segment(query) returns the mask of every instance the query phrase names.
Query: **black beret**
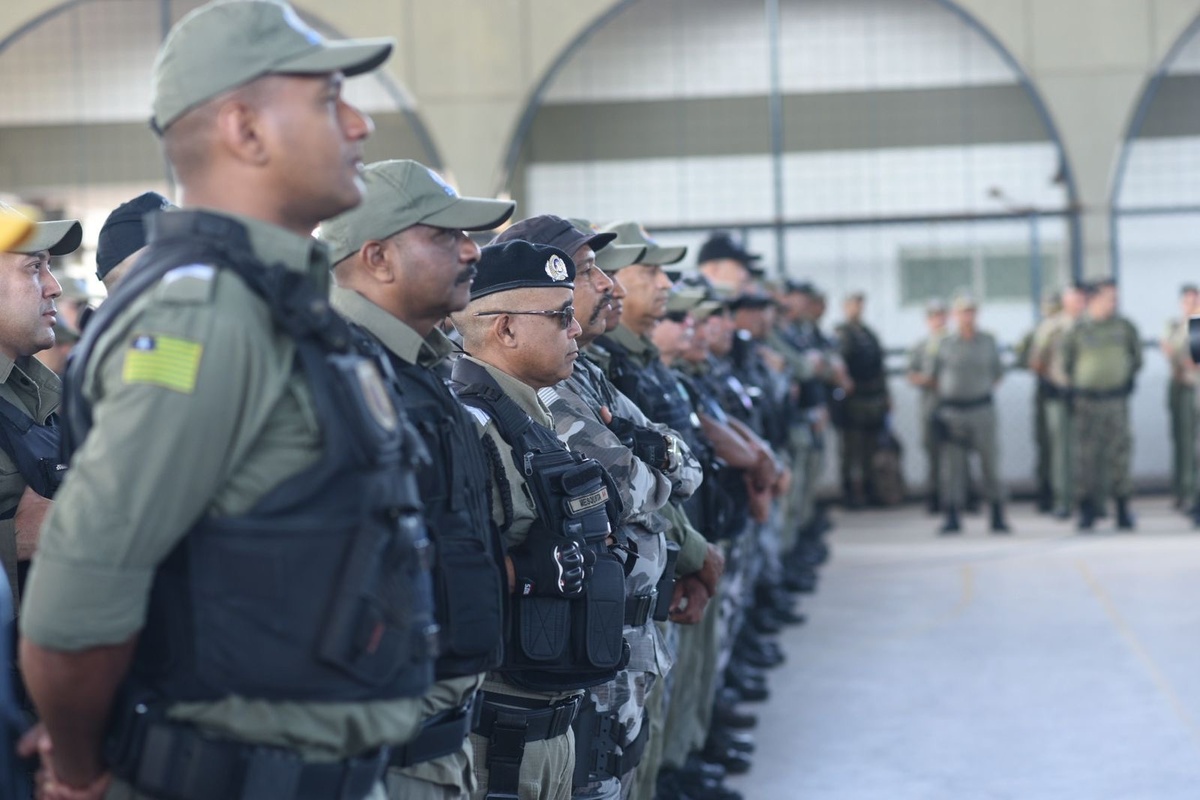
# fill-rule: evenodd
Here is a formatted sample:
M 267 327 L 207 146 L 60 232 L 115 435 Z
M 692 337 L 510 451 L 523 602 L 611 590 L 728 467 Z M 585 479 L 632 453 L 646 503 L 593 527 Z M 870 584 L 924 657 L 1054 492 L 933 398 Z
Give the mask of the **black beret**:
M 504 243 L 488 245 L 481 249 L 481 255 L 476 265 L 477 273 L 472 286 L 471 295 L 472 300 L 500 292 L 523 288 L 563 288 L 574 289 L 575 266 L 570 256 L 556 247 L 519 240 L 513 240 Z
M 160 211 L 171 207 L 171 203 L 163 196 L 155 192 L 147 192 L 117 207 L 107 218 L 99 234 L 96 255 L 98 269 L 96 276 L 102 280 L 115 267 L 147 243 L 147 236 L 143 218 L 149 213 Z

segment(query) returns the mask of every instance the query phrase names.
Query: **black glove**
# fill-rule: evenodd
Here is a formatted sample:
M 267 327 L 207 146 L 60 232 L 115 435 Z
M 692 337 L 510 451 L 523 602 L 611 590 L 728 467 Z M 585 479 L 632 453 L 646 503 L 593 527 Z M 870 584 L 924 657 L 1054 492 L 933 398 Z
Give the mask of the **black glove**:
M 583 549 L 577 541 L 564 538 L 554 544 L 539 542 L 532 545 L 524 544 L 510 551 L 516 577 L 516 590 L 518 594 L 526 596 L 532 595 L 571 598 L 583 594 L 586 580 L 596 560 L 596 554 L 592 551 Z
M 617 435 L 623 445 L 631 449 L 638 459 L 659 470 L 669 469 L 668 456 L 670 447 L 666 436 L 656 430 L 638 425 L 628 419 L 614 416 L 608 427 Z

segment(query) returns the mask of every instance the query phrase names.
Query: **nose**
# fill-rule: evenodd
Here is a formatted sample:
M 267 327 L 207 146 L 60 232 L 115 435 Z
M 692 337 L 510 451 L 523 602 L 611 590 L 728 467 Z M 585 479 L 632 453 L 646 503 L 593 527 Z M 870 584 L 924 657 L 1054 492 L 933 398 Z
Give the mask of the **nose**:
M 667 274 L 661 270 L 657 272 L 655 284 L 657 288 L 664 289 L 669 291 L 673 285 L 673 283 Z
M 578 318 L 573 318 L 571 323 L 567 330 L 568 339 L 575 339 L 582 334 L 582 328 Z
M 616 284 L 615 279 L 610 277 L 600 269 L 596 268 L 595 273 L 600 277 L 594 282 L 599 292 L 601 293 L 610 291 Z
M 62 287 L 60 283 L 50 270 L 48 266 L 43 267 L 45 275 L 43 282 L 43 296 L 49 299 L 56 299 L 62 295 Z
M 472 263 L 479 260 L 481 256 L 481 249 L 469 235 L 464 234 L 462 246 L 460 253 L 460 261 L 463 263 Z
M 362 141 L 369 137 L 374 131 L 373 119 L 367 114 L 343 99 L 340 103 L 341 113 L 341 122 L 344 134 L 351 141 Z
M 614 298 L 621 300 L 625 299 L 627 295 L 626 291 L 621 281 L 614 274 L 610 276 L 606 272 L 605 275 L 610 278 L 612 285 L 612 293 Z

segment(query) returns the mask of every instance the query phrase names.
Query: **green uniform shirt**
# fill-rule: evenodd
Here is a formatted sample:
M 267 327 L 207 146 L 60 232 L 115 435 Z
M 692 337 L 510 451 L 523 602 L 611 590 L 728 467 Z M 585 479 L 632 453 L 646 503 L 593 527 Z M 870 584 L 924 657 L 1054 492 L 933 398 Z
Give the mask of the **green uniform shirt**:
M 39 425 L 44 425 L 51 414 L 58 409 L 62 398 L 61 382 L 57 376 L 34 357 L 22 357 L 16 363 L 0 353 L 0 397 L 24 411 Z M 13 460 L 0 449 L 0 516 L 14 512 L 26 488 L 26 483 Z M 14 519 L 0 520 L 0 560 L 7 574 L 16 609 L 17 588 L 16 570 L 17 556 Z
M 331 291 L 331 304 L 342 316 L 366 329 L 397 357 L 407 363 L 431 368 L 450 355 L 455 349 L 449 338 L 436 328 L 424 339 L 408 325 L 357 292 L 334 286 Z M 463 747 L 457 752 L 401 770 L 402 774 L 443 786 L 454 787 L 464 793 L 474 791 L 471 750 L 465 737 Z M 445 679 L 436 682 L 425 696 L 413 700 L 413 712 L 422 722 L 438 713 L 459 707 L 483 684 L 484 673 Z M 431 453 L 433 458 L 443 457 L 442 453 Z
M 1192 386 L 1196 385 L 1196 366 L 1191 357 L 1188 319 L 1181 320 L 1172 320 L 1168 323 L 1164 335 L 1164 346 L 1168 354 L 1171 370 L 1172 381 L 1177 384 Z
M 937 353 L 940 343 L 948 335 L 944 332 L 926 337 L 915 344 L 908 352 L 907 372 L 911 374 L 930 375 L 933 371 L 933 361 Z M 923 401 L 927 401 L 933 397 L 934 391 L 931 387 L 923 386 L 920 389 Z
M 1030 361 L 1043 364 L 1043 378 L 1058 387 L 1066 387 L 1069 383 L 1064 361 L 1063 340 L 1075 323 L 1074 319 L 1063 311 L 1045 319 L 1036 329 L 1030 352 Z
M 936 393 L 939 400 L 962 401 L 976 400 L 990 395 L 996 382 L 1002 377 L 1003 370 L 996 341 L 990 334 L 980 331 L 968 340 L 957 333 L 947 335 L 942 338 L 930 363 L 929 374 L 936 379 Z
M 70 652 L 124 642 L 142 629 L 155 570 L 203 514 L 229 516 L 246 512 L 267 492 L 315 462 L 322 453 L 321 434 L 306 379 L 297 366 L 295 342 L 278 329 L 266 304 L 230 270 L 197 265 L 176 269 L 131 305 L 100 339 L 84 374 L 82 390 L 93 406 L 94 428 L 76 455 L 43 531 L 21 615 L 24 635 L 46 648 Z M 278 702 L 232 696 L 215 702 L 175 704 L 168 714 L 229 738 L 293 748 L 311 758 L 341 758 L 384 744 L 408 742 L 420 724 L 412 699 L 363 703 Z M 256 220 L 235 217 L 248 228 L 252 249 L 262 261 L 282 264 L 309 277 L 321 290 L 329 285 L 329 262 L 324 244 Z M 155 337 L 159 351 L 173 350 L 172 364 L 146 362 L 132 345 L 143 336 Z
M 1090 391 L 1113 391 L 1128 386 L 1143 364 L 1140 339 L 1134 325 L 1124 317 L 1115 316 L 1105 320 L 1096 321 L 1085 317 L 1064 337 L 1064 365 L 1072 387 Z

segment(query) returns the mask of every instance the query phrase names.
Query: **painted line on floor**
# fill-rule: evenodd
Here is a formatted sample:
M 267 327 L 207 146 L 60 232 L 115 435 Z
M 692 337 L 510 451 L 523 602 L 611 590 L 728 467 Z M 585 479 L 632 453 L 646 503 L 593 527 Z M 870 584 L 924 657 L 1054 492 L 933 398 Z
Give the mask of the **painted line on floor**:
M 1119 635 L 1145 669 L 1156 688 L 1179 718 L 1198 746 L 1200 746 L 1200 727 L 1167 676 L 1117 607 L 1110 594 L 1084 561 L 1080 560 L 1074 563 L 1085 583 L 1098 600 Z

